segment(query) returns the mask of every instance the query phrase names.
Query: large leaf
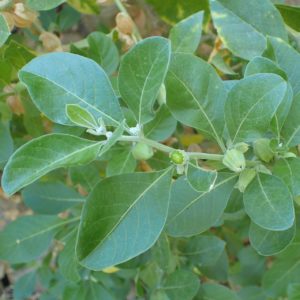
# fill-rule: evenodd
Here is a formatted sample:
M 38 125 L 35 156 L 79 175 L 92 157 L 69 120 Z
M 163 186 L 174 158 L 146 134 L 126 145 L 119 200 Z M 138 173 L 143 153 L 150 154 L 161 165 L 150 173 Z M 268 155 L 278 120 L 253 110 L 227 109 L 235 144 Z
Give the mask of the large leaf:
M 169 38 L 170 38 L 172 46 L 172 50 L 175 52 L 183 52 L 192 53 L 196 51 L 200 42 L 202 31 L 203 15 L 203 11 L 197 13 L 192 15 L 176 24 L 171 30 Z
M 283 158 L 275 162 L 273 170 L 272 168 L 272 173 L 282 179 L 288 187 L 293 196 L 295 197 L 300 195 L 300 159 L 298 158 L 293 158 L 285 159 L 287 158 Z
M 168 69 L 170 58 L 171 49 L 170 43 L 167 39 L 160 37 L 152 37 L 144 40 L 135 45 L 122 59 L 119 72 L 118 84 L 120 93 L 122 98 L 133 112 L 138 123 L 143 124 L 148 122 L 154 117 L 153 110 L 153 106 L 159 92 L 159 90 L 164 81 L 166 73 Z
M 222 136 L 224 128 L 224 105 L 226 98 L 226 93 L 224 85 L 214 69 L 203 60 L 190 54 L 185 54 L 179 53 L 173 55 L 166 81 L 167 95 L 167 104 L 176 119 L 186 125 L 196 128 L 205 133 L 213 137 L 224 150 L 225 148 L 222 140 Z
M 217 180 L 213 188 L 209 191 L 201 193 L 197 192 L 192 188 L 184 177 L 177 180 L 172 186 L 169 212 L 167 224 L 167 231 L 170 236 L 189 236 L 201 233 L 213 226 L 221 216 L 226 206 L 236 180 L 236 175 L 225 173 L 219 173 Z
M 60 182 L 50 183 L 52 182 L 37 182 L 25 188 L 22 192 L 23 200 L 27 206 L 31 208 L 34 211 L 41 214 L 56 214 L 65 210 L 75 205 L 84 201 L 84 198 L 74 190 Z
M 273 74 L 257 74 L 245 78 L 236 83 L 229 92 L 225 107 L 225 117 L 228 130 L 232 143 L 248 141 L 252 141 L 264 135 L 268 129 L 271 121 L 283 99 L 284 99 L 287 89 L 287 84 L 280 76 Z
M 0 47 L 5 43 L 7 39 L 10 35 L 10 30 L 7 22 L 4 16 L 5 15 L 0 14 Z
M 279 13 L 269 0 L 254 0 L 250 1 L 244 0 L 237 1 L 231 0 L 210 0 L 212 17 L 219 36 L 226 47 L 238 56 L 249 60 L 256 56 L 260 56 L 267 46 L 267 41 L 265 36 L 269 35 L 278 37 L 287 40 L 287 33 L 286 33 L 283 21 Z
M 162 230 L 166 220 L 169 203 L 169 193 L 171 177 L 173 170 L 170 168 L 159 172 L 147 173 L 136 173 L 119 175 L 107 178 L 101 181 L 95 188 L 89 196 L 86 202 L 82 215 L 82 219 L 79 231 L 77 247 L 77 256 L 81 264 L 93 270 L 99 270 L 128 260 L 145 251 L 153 245 L 159 236 Z
M 4 230 L 0 234 L 0 259 L 5 260 L 11 263 L 23 263 L 31 261 L 41 256 L 49 247 L 56 229 L 63 224 L 63 221 L 55 216 L 40 216 L 36 215 L 34 216 L 24 216 L 20 217 L 15 221 L 7 225 Z
M 263 278 L 262 284 L 264 289 L 266 289 L 269 293 L 275 297 L 284 296 L 287 294 L 287 288 L 289 284 L 299 283 L 300 271 L 300 259 L 288 258 L 280 259 L 275 261 L 271 268 L 266 272 Z M 299 245 L 297 248 L 298 249 Z
M 286 185 L 278 178 L 274 176 L 265 174 L 260 174 L 258 173 L 256 177 L 247 188 L 244 194 L 244 201 L 245 209 L 252 221 L 261 227 L 272 231 L 280 231 L 285 230 L 293 226 L 295 216 L 292 196 Z
M 19 74 L 20 79 L 26 86 L 36 106 L 48 117 L 55 122 L 67 125 L 74 125 L 68 118 L 66 114 L 65 108 L 67 104 L 78 104 L 93 114 L 96 119 L 102 117 L 107 124 L 116 126 L 124 118 L 117 99 L 110 82 L 105 73 L 97 63 L 87 58 L 82 57 L 78 55 L 67 53 L 52 53 L 35 58 L 22 69 Z
M 249 232 L 249 236 L 250 242 L 253 248 L 261 255 L 268 256 L 276 254 L 284 250 L 292 241 L 295 235 L 296 230 L 295 226 L 283 231 L 273 231 L 267 230 L 258 226 L 254 223 L 251 223 Z
M 96 142 L 64 134 L 49 134 L 33 140 L 18 149 L 10 158 L 4 169 L 2 180 L 2 187 L 7 194 L 13 194 L 24 186 L 28 185 L 49 172 L 58 168 L 87 164 L 95 159 L 103 143 L 104 142 Z
M 193 273 L 189 271 L 185 270 L 178 270 L 166 277 L 161 288 L 168 295 L 169 299 L 176 300 L 192 300 L 196 294 L 200 286 L 200 282 L 197 276 Z
M 300 92 L 300 76 L 299 72 L 300 64 L 300 54 L 296 50 L 283 40 L 279 38 L 269 37 L 268 40 L 268 51 L 266 51 L 265 56 L 267 56 L 278 64 L 281 69 L 285 71 L 292 86 L 295 96 Z
M 287 117 L 282 129 L 281 134 L 287 147 L 292 147 L 297 145 L 300 144 L 300 122 L 299 118 L 300 108 L 300 92 L 293 100 L 290 111 Z
M 54 8 L 67 1 L 65 0 L 26 0 L 26 4 L 31 8 L 34 10 L 42 11 L 46 10 L 49 10 Z

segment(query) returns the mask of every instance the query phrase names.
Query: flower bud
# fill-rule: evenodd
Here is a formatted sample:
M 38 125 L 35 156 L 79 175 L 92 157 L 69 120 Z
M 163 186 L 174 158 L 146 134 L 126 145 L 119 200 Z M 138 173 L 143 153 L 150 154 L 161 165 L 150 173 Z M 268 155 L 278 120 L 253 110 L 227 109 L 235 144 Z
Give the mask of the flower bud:
M 36 21 L 38 15 L 37 14 L 37 13 L 25 7 L 23 3 L 16 3 L 14 6 L 13 16 L 15 24 L 17 27 L 24 28 L 29 27 L 32 23 Z
M 129 35 L 131 35 L 133 31 L 133 23 L 130 17 L 126 14 L 122 12 L 121 12 L 117 14 L 116 19 L 116 25 L 119 31 L 124 34 Z
M 187 161 L 185 152 L 181 150 L 175 150 L 171 152 L 170 155 L 171 162 L 172 162 L 177 165 L 182 165 L 186 163 L 186 161 Z
M 49 52 L 59 51 L 63 51 L 60 39 L 54 34 L 50 32 L 44 32 L 40 34 L 39 39 L 42 43 L 45 50 Z
M 254 150 L 254 154 L 260 159 L 263 161 L 268 163 L 269 162 L 273 159 L 274 155 L 274 153 L 271 148 L 270 144 L 270 140 L 265 138 L 261 138 L 261 139 L 256 140 L 253 145 Z
M 133 147 L 132 152 L 133 155 L 135 159 L 140 160 L 147 160 L 151 158 L 154 154 L 153 148 L 149 146 L 148 145 L 141 142 L 139 142 Z
M 235 172 L 240 172 L 245 169 L 246 163 L 245 158 L 242 152 L 234 148 L 226 151 L 226 152 L 223 159 L 223 164 L 231 170 Z

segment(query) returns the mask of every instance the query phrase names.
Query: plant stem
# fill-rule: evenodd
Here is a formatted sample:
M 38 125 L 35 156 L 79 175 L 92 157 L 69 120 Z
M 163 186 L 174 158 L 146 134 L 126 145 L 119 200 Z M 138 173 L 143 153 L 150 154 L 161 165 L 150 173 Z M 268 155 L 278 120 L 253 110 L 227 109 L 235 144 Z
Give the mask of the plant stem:
M 114 0 L 115 3 L 119 10 L 125 14 L 131 21 L 133 25 L 133 34 L 132 34 L 136 41 L 138 41 L 142 40 L 142 37 L 135 23 L 129 14 L 127 10 L 124 5 L 123 6 L 122 0 Z

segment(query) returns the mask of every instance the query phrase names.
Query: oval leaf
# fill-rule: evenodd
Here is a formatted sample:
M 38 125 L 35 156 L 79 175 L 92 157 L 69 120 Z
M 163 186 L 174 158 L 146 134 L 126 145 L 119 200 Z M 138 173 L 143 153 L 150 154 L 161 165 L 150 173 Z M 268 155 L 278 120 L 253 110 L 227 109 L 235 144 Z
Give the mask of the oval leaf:
M 293 226 L 295 216 L 292 196 L 286 185 L 278 178 L 274 176 L 265 174 L 260 174 L 258 173 L 255 179 L 250 184 L 245 191 L 243 198 L 246 212 L 254 223 L 267 230 L 280 231 L 285 230 Z
M 104 142 L 96 142 L 64 134 L 49 134 L 33 140 L 19 148 L 10 158 L 4 169 L 2 180 L 2 187 L 7 194 L 12 194 L 51 171 L 58 168 L 78 165 L 87 164 L 95 159 L 103 143 Z
M 98 184 L 89 196 L 85 204 L 82 215 L 82 219 L 79 231 L 77 246 L 77 256 L 81 264 L 89 269 L 98 270 L 126 261 L 149 249 L 155 242 L 158 238 L 162 230 L 166 220 L 169 202 L 169 193 L 171 177 L 173 169 L 168 169 L 163 171 L 150 173 L 138 173 L 118 175 L 104 179 Z
M 33 101 L 40 111 L 53 121 L 60 124 L 69 125 L 75 125 L 68 119 L 65 108 L 67 104 L 78 104 L 91 113 L 97 119 L 102 117 L 107 125 L 117 126 L 124 118 L 117 99 L 110 82 L 105 73 L 97 63 L 87 58 L 82 57 L 78 55 L 67 53 L 51 53 L 34 59 L 24 67 L 20 71 L 19 75 L 21 82 L 25 84 Z
M 167 39 L 160 37 L 152 37 L 144 40 L 135 45 L 122 59 L 119 72 L 118 83 L 119 91 L 122 98 L 133 112 L 138 123 L 143 124 L 148 122 L 154 117 L 153 108 L 154 103 L 158 95 L 160 88 L 164 81 L 166 73 L 168 69 L 170 58 L 170 43 Z

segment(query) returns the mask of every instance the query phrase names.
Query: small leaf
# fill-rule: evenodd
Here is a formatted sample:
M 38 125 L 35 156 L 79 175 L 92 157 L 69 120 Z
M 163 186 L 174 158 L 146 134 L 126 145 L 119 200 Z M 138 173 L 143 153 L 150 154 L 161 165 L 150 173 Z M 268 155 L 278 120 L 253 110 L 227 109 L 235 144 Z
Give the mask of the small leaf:
M 12 194 L 31 183 L 51 171 L 58 168 L 87 164 L 95 159 L 99 151 L 103 144 L 103 142 L 96 142 L 64 134 L 50 134 L 35 139 L 20 147 L 10 158 L 4 169 L 2 180 L 2 187 L 7 194 Z
M 153 110 L 153 106 L 159 92 L 159 90 L 164 81 L 169 64 L 170 58 L 170 43 L 167 39 L 160 37 L 152 37 L 144 40 L 135 45 L 130 51 L 126 53 L 121 62 L 118 80 L 118 86 L 122 98 L 133 112 L 135 116 L 136 120 L 139 124 L 144 124 L 154 118 Z
M 60 182 L 53 183 L 47 182 L 37 182 L 32 184 L 25 188 L 22 192 L 23 201 L 24 201 L 26 205 L 34 211 L 41 214 L 56 214 L 65 210 L 79 203 L 84 202 L 84 198 L 74 190 L 68 187 Z
M 187 179 L 190 184 L 192 188 L 199 192 L 206 192 L 210 190 L 214 187 L 215 182 L 217 178 L 217 171 L 207 170 L 197 166 L 190 163 L 188 166 L 187 175 Z
M 224 106 L 227 94 L 223 83 L 213 68 L 203 60 L 190 54 L 177 53 L 172 55 L 171 65 L 166 79 L 167 99 L 167 105 L 175 118 L 184 124 L 195 128 L 214 138 L 223 150 L 226 150 L 222 140 L 222 136 L 224 128 Z
M 265 229 L 273 231 L 281 231 L 292 227 L 295 217 L 293 202 L 291 195 L 286 185 L 278 178 L 272 175 L 260 174 L 258 173 L 256 177 L 247 188 L 244 194 L 244 203 L 246 212 L 254 223 Z
M 123 115 L 117 98 L 112 88 L 111 84 L 104 71 L 96 62 L 78 55 L 67 53 L 51 53 L 35 58 L 19 71 L 19 75 L 21 82 L 25 84 L 33 101 L 40 111 L 41 111 L 54 122 L 65 125 L 74 125 L 68 118 L 66 114 L 65 108 L 67 104 L 78 104 L 88 111 L 97 119 L 102 117 L 107 125 L 117 126 L 123 119 Z
M 218 300 L 239 300 L 239 299 L 235 292 L 224 286 L 219 284 L 210 283 L 206 283 L 201 286 L 201 291 L 204 299 L 211 300 L 209 299 Z
M 224 173 L 218 173 L 217 180 L 213 188 L 209 191 L 200 193 L 195 191 L 189 184 L 185 178 L 183 177 L 177 180 L 173 185 L 171 191 L 170 204 L 167 225 L 167 233 L 172 236 L 190 236 L 202 233 L 207 230 L 215 224 L 221 216 L 224 211 L 237 178 L 236 174 Z
M 171 177 L 173 171 L 172 167 L 159 172 L 123 174 L 107 178 L 101 181 L 95 188 L 89 196 L 85 204 L 80 225 L 77 246 L 77 256 L 81 264 L 86 267 L 93 270 L 100 270 L 110 266 L 124 262 L 144 252 L 152 246 L 158 238 L 162 230 L 166 220 L 169 202 L 169 192 Z
M 287 88 L 287 84 L 280 76 L 273 74 L 257 74 L 245 78 L 236 83 L 233 88 L 229 92 L 225 107 L 225 118 L 229 134 L 233 144 L 239 142 L 252 141 L 262 136 L 268 130 L 271 121 L 286 93 Z
M 276 7 L 278 9 L 282 16 L 286 24 L 293 29 L 299 32 L 300 30 L 300 7 L 287 5 L 279 4 L 277 4 Z
M 295 225 L 288 229 L 283 231 L 271 231 L 260 227 L 254 223 L 251 223 L 249 233 L 249 237 L 251 245 L 260 255 L 269 256 L 274 255 L 284 250 L 293 240 L 295 235 L 296 229 Z
M 241 0 L 237 2 L 222 0 L 210 0 L 211 12 L 213 22 L 224 45 L 237 56 L 250 60 L 251 59 L 262 54 L 267 45 L 266 37 L 267 35 L 279 37 L 287 41 L 287 34 L 284 25 L 284 23 L 279 13 L 269 0 L 262 1 L 258 0 L 253 0 L 250 2 L 246 0 Z
M 26 0 L 26 3 L 31 9 L 40 11 L 49 10 L 54 8 L 67 1 L 65 0 Z
M 14 148 L 13 140 L 11 136 L 8 124 L 5 124 L 0 121 L 0 141 L 1 139 L 0 148 L 0 169 L 2 169 L 9 158 L 13 152 Z
M 15 300 L 20 300 L 27 299 L 32 295 L 35 290 L 36 284 L 36 271 L 31 271 L 33 272 L 29 272 L 17 279 L 18 280 L 14 283 L 13 294 Z
M 66 113 L 69 119 L 75 124 L 82 127 L 89 128 L 96 128 L 99 126 L 96 121 L 92 114 L 87 110 L 76 104 L 67 104 L 66 107 Z
M 4 44 L 10 35 L 10 30 L 7 22 L 4 16 L 5 15 L 0 14 L 0 48 Z
M 172 48 L 173 52 L 183 52 L 192 53 L 196 51 L 200 42 L 202 31 L 203 15 L 203 11 L 201 11 L 192 15 L 176 24 L 170 31 L 169 39 L 171 40 Z
M 178 270 L 168 276 L 163 283 L 163 286 L 160 288 L 168 295 L 169 299 L 176 300 L 192 300 L 196 294 L 200 286 L 200 282 L 197 276 L 193 273 L 189 271 L 183 270 Z
M 44 254 L 49 247 L 54 236 L 55 230 L 65 223 L 55 216 L 43 216 L 35 215 L 33 216 L 21 216 L 15 221 L 7 225 L 4 230 L 0 234 L 0 259 L 8 261 L 12 264 L 29 262 L 38 258 L 43 254 Z

